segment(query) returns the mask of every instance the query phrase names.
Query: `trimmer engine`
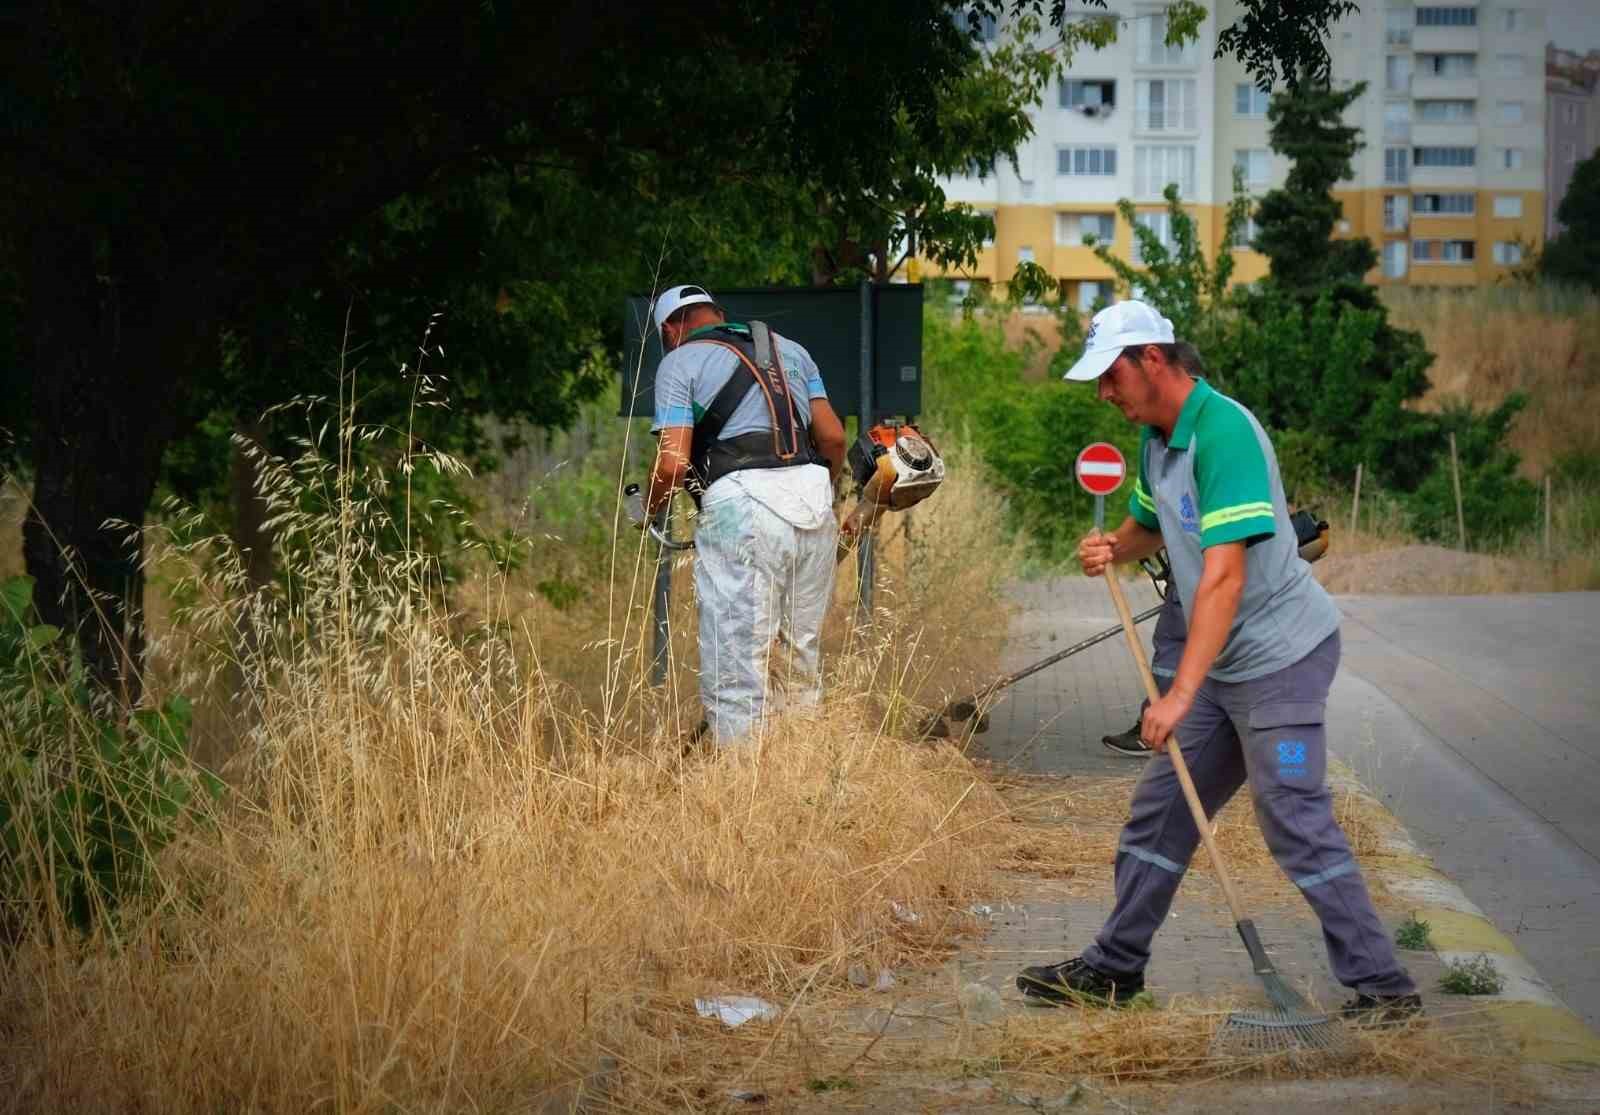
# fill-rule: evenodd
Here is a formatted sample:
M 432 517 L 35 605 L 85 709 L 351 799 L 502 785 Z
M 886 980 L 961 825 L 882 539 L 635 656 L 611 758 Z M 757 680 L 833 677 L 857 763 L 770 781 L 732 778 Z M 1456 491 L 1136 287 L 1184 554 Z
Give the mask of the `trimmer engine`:
M 868 429 L 850 448 L 848 458 L 853 477 L 864 493 L 864 499 L 892 510 L 902 510 L 923 501 L 939 487 L 945 477 L 945 465 L 931 441 L 914 426 L 900 423 L 881 423 Z

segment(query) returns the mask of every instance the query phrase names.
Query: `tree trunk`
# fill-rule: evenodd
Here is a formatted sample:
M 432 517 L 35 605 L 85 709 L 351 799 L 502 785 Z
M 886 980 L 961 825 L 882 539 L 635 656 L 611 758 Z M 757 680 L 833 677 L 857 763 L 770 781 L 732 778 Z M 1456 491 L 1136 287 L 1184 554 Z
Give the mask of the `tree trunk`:
M 192 338 L 206 309 L 196 305 L 193 318 L 175 318 L 160 304 L 162 291 L 145 251 L 120 249 L 98 230 L 43 220 L 30 232 L 29 323 L 34 339 L 33 502 L 24 525 L 24 555 L 28 571 L 37 581 L 35 601 L 42 618 L 76 636 L 91 675 L 127 705 L 137 704 L 142 688 L 143 624 L 142 526 L 157 482 L 163 452 L 179 428 L 183 406 L 182 358 L 192 357 L 192 345 L 173 341 Z M 163 335 L 162 320 L 182 322 Z M 119 255 L 133 263 L 121 268 Z
M 233 449 L 231 479 L 234 516 L 233 540 L 243 557 L 249 588 L 259 590 L 271 582 L 275 573 L 272 532 L 264 526 L 269 510 L 260 493 L 260 478 L 257 463 L 236 444 Z M 266 429 L 260 420 L 240 418 L 236 423 L 235 434 L 257 447 L 265 447 Z

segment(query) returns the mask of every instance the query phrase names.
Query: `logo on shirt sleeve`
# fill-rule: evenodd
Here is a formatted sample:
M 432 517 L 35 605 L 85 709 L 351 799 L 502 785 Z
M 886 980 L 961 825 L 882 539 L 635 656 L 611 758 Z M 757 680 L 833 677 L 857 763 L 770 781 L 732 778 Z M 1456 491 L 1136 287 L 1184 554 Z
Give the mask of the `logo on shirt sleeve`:
M 1186 493 L 1181 497 L 1179 504 L 1180 523 L 1183 530 L 1188 533 L 1196 535 L 1201 534 L 1198 515 L 1193 501 L 1190 495 Z

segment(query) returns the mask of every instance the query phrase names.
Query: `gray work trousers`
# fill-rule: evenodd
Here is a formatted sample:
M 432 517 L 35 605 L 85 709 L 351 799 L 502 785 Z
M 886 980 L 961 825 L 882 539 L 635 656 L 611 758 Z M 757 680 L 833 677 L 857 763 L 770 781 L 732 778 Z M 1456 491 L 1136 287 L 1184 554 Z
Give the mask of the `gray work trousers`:
M 1416 986 L 1399 963 L 1344 836 L 1335 819 L 1326 783 L 1325 701 L 1341 655 L 1337 631 L 1301 660 L 1266 677 L 1233 684 L 1207 679 L 1176 733 L 1206 814 L 1213 817 L 1248 779 L 1260 828 L 1278 865 L 1297 886 L 1320 920 L 1333 973 L 1340 983 L 1364 993 L 1380 995 L 1409 994 Z M 1133 794 L 1129 820 L 1121 833 L 1115 865 L 1115 908 L 1083 958 L 1096 968 L 1114 976 L 1141 974 L 1149 961 L 1151 940 L 1163 921 L 1198 843 L 1199 835 L 1168 756 L 1152 756 Z

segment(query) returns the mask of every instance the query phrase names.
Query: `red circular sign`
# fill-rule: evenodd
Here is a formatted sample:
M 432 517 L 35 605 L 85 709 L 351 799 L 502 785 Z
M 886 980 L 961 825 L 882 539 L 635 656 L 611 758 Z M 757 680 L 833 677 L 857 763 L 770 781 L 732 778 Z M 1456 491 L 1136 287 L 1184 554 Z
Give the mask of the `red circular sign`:
M 1103 496 L 1113 493 L 1122 483 L 1126 474 L 1126 464 L 1122 453 L 1114 445 L 1107 443 L 1093 443 L 1082 450 L 1077 458 L 1075 470 L 1078 481 L 1085 490 L 1094 495 Z

